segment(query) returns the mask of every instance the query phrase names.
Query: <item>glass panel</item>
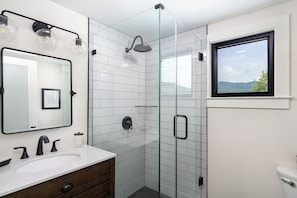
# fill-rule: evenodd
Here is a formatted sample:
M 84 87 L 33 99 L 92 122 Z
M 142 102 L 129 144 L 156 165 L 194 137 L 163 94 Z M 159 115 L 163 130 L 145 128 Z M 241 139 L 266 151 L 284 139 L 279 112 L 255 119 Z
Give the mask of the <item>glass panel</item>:
M 90 72 L 91 78 L 90 85 L 92 94 L 90 105 L 91 127 L 92 135 L 90 138 L 94 146 L 116 153 L 115 198 L 125 198 L 130 196 L 135 193 L 145 193 L 150 192 L 157 197 L 159 181 L 158 150 L 158 91 L 157 87 L 158 83 L 158 39 L 158 11 L 154 9 L 150 9 L 111 27 L 107 27 L 101 24 L 91 20 L 90 29 L 91 48 L 96 49 L 97 54 L 92 56 Z M 141 36 L 144 44 L 149 44 L 152 50 L 147 52 L 139 52 L 132 49 L 141 43 L 141 38 L 136 36 Z M 132 120 L 132 127 L 126 131 L 122 125 L 123 117 L 130 116 Z M 135 42 L 128 54 L 125 49 L 131 47 L 135 38 Z
M 198 28 L 191 31 L 184 31 L 185 27 L 168 12 L 165 9 L 161 14 L 161 32 L 164 24 L 172 24 L 171 30 L 173 34 L 168 37 L 161 36 L 161 66 L 160 70 L 161 74 L 160 85 L 161 83 L 160 130 L 160 146 L 161 178 L 160 176 L 161 187 L 160 191 L 164 195 L 175 198 L 194 197 L 206 197 L 205 187 L 200 187 L 198 182 L 200 177 L 206 177 L 206 137 L 206 128 L 205 126 L 206 108 L 202 98 L 206 98 L 206 61 L 198 61 L 198 53 L 206 53 L 206 27 Z M 168 31 L 168 26 L 164 25 Z M 166 20 L 162 21 L 163 16 Z
M 168 13 L 166 9 L 161 11 L 160 16 L 160 32 L 161 34 L 159 42 L 160 42 L 159 71 L 159 85 L 160 87 L 159 100 L 160 107 L 159 118 L 160 126 L 159 124 L 160 158 L 160 191 L 161 195 L 163 195 L 174 198 L 176 195 L 176 140 L 173 134 L 173 119 L 176 114 L 176 70 L 176 21 L 174 17 Z
M 202 168 L 201 152 L 202 118 L 202 102 L 201 97 L 206 96 L 201 87 L 207 85 L 201 81 L 203 71 L 202 66 L 207 67 L 197 60 L 198 51 L 206 48 L 206 42 L 198 37 L 190 31 L 184 32 L 185 28 L 176 23 L 176 19 L 166 10 L 152 9 L 130 18 L 112 27 L 108 27 L 91 20 L 90 29 L 90 47 L 97 50 L 97 54 L 92 56 L 90 66 L 90 135 L 89 140 L 95 146 L 116 153 L 116 167 L 115 196 L 119 198 L 133 196 L 143 197 L 148 196 L 153 197 L 200 197 L 201 189 L 197 184 Z M 178 114 L 182 114 L 187 116 L 189 136 L 187 140 L 180 140 L 174 137 L 174 116 Z M 176 121 L 176 136 L 185 136 L 186 117 L 180 116 Z M 131 47 L 135 40 L 134 46 L 140 44 L 141 40 L 136 36 L 141 36 L 144 43 L 148 44 L 152 50 L 144 53 L 139 52 Z M 133 128 L 125 131 L 122 126 L 122 119 L 128 115 L 132 118 Z M 206 28 L 195 33 L 204 35 L 206 40 Z M 131 49 L 126 52 L 126 48 Z
M 201 189 L 198 184 L 199 177 L 202 176 L 201 168 L 202 154 L 201 156 L 202 136 L 202 99 L 203 95 L 201 91 L 202 85 L 202 80 L 207 78 L 202 78 L 202 61 L 199 61 L 197 56 L 199 52 L 204 52 L 207 50 L 201 45 L 202 39 L 193 31 L 188 31 L 177 34 L 177 60 L 181 57 L 185 58 L 183 62 L 177 61 L 177 92 L 176 90 L 177 106 L 177 115 L 181 115 L 185 117 L 179 117 L 176 128 L 178 137 L 181 138 L 186 137 L 186 139 L 177 139 L 176 149 L 177 153 L 176 157 L 177 159 L 177 192 L 176 194 L 178 198 L 188 198 L 193 197 L 200 198 L 202 194 Z M 180 86 L 179 82 L 185 82 L 184 86 Z M 179 68 L 183 68 L 185 72 L 180 72 Z M 178 27 L 183 26 L 180 23 Z
M 162 73 L 161 79 L 161 83 L 164 89 L 163 94 L 174 95 L 176 94 L 176 90 L 175 83 L 177 79 L 175 74 L 176 74 L 175 70 L 170 69 L 175 68 L 176 62 L 177 60 L 177 73 L 182 77 L 178 78 L 177 84 L 177 88 L 180 95 L 181 94 L 188 95 L 192 93 L 192 54 L 187 54 L 185 55 L 178 55 L 177 58 L 173 57 L 166 58 L 162 59 L 162 68 L 161 75 Z

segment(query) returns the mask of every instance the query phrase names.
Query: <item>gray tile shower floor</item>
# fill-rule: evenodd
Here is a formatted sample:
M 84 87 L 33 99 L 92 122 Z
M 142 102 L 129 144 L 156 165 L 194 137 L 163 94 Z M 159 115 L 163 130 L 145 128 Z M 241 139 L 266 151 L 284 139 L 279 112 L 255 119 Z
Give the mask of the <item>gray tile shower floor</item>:
M 158 198 L 158 192 L 151 189 L 147 187 L 144 187 L 142 188 L 134 193 L 135 194 L 130 195 L 128 198 Z M 161 194 L 160 198 L 171 198 L 165 195 Z

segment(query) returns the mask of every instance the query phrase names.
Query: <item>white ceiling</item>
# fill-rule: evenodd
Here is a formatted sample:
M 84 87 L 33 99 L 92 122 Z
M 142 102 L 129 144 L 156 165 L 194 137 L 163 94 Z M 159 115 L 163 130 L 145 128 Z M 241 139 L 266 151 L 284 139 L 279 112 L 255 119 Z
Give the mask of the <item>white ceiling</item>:
M 154 19 L 148 19 L 148 17 L 140 22 L 141 18 L 153 11 L 155 5 L 161 3 L 165 6 L 165 10 L 177 18 L 186 28 L 184 29 L 190 29 L 239 15 L 267 7 L 284 2 L 288 1 L 290 0 L 203 0 L 143 0 L 66 0 L 50 0 L 64 6 L 106 25 L 111 26 L 131 36 L 137 36 L 134 34 L 151 34 L 149 30 L 154 29 L 150 24 L 153 24 L 152 20 L 156 21 L 156 17 L 149 17 Z M 145 11 L 147 12 L 142 17 L 138 17 L 137 27 L 129 22 L 129 26 L 125 19 L 131 19 L 135 18 L 131 16 L 137 16 Z M 119 25 L 122 27 L 116 27 L 115 24 Z M 146 38 L 147 41 L 152 39 L 150 38 Z
M 150 0 L 74 0 L 51 0 L 66 7 L 98 21 L 109 26 L 116 24 L 130 17 L 138 14 L 153 7 L 158 3 L 162 3 L 168 11 L 172 14 L 186 26 L 189 28 L 197 27 L 227 18 L 246 13 L 273 5 L 288 1 L 290 0 L 203 0 Z

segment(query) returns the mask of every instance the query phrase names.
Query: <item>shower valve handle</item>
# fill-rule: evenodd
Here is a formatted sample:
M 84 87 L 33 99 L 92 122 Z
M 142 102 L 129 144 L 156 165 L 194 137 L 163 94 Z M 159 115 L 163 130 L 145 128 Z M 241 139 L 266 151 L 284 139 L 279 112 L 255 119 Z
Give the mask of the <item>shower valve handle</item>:
M 125 116 L 122 121 L 122 127 L 126 130 L 127 130 L 131 129 L 132 131 L 133 127 L 132 118 L 129 116 Z

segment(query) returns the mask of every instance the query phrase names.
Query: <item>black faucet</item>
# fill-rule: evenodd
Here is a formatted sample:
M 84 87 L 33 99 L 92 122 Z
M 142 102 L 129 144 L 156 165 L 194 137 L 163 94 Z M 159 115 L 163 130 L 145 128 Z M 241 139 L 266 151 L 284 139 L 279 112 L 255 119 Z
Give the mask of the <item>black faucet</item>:
M 43 155 L 43 147 L 42 142 L 47 143 L 49 143 L 49 140 L 47 136 L 44 135 L 40 137 L 38 143 L 36 155 Z

